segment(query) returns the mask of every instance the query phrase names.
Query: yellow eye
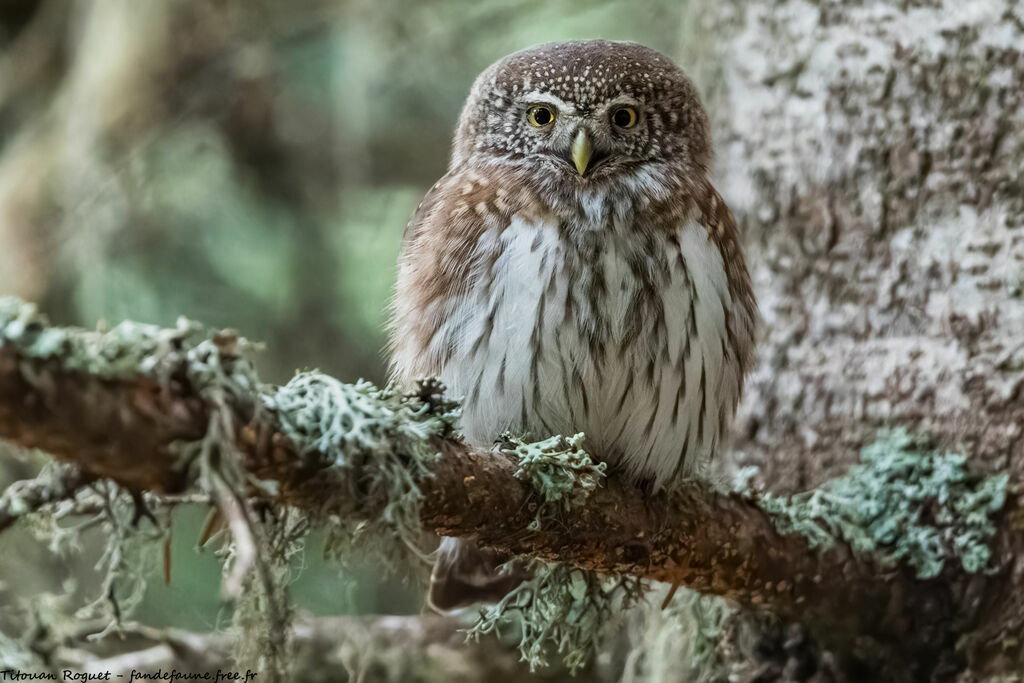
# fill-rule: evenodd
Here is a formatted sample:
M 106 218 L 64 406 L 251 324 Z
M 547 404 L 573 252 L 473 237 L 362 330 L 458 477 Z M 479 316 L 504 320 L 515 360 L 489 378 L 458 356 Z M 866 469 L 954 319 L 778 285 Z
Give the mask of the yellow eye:
M 638 120 L 638 113 L 633 107 L 625 106 L 616 109 L 612 112 L 611 119 L 616 126 L 627 129 L 635 126 Z
M 538 105 L 530 108 L 527 113 L 528 122 L 535 127 L 544 127 L 549 125 L 555 121 L 555 113 L 553 109 L 547 106 Z

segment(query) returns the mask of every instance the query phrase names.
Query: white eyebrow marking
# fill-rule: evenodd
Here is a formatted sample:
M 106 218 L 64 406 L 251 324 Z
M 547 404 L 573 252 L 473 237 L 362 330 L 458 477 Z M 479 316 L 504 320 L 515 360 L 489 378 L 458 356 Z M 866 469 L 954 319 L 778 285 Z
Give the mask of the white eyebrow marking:
M 574 115 L 576 112 L 575 106 L 549 93 L 534 90 L 522 94 L 519 98 L 520 101 L 528 105 L 539 104 L 546 104 L 553 105 L 559 113 Z
M 607 112 L 614 108 L 624 106 L 633 106 L 639 111 L 643 108 L 643 103 L 639 100 L 631 96 L 623 94 L 621 94 L 614 97 L 604 109 Z

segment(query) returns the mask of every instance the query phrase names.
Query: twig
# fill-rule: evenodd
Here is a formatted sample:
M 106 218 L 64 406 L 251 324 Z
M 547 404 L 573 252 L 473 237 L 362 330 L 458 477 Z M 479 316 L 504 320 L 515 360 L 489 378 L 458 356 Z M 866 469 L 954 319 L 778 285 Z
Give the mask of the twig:
M 58 464 L 46 470 L 36 478 L 15 482 L 8 486 L 0 496 L 0 531 L 4 530 L 26 514 L 33 512 L 49 504 L 55 503 L 73 498 L 79 489 L 95 480 L 96 476 L 90 472 L 73 464 Z

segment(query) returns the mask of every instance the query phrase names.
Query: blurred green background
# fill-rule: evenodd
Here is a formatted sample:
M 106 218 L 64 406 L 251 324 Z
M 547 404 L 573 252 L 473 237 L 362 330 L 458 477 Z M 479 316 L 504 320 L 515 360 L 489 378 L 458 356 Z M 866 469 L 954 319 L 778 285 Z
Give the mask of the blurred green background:
M 34 300 L 55 322 L 93 327 L 130 319 L 170 326 L 180 314 L 267 343 L 257 362 L 266 381 L 285 382 L 296 369 L 320 368 L 346 380 L 384 380 L 384 326 L 402 230 L 422 194 L 445 170 L 451 133 L 475 74 L 504 54 L 539 42 L 597 37 L 634 40 L 679 57 L 684 2 L 447 0 L 326 2 L 315 0 L 3 0 L 0 4 L 0 292 Z M 207 629 L 226 623 L 219 601 L 220 565 L 212 553 L 195 551 L 204 512 L 185 508 L 174 512 L 172 582 L 151 581 L 138 617 L 151 624 Z M 422 604 L 418 587 L 380 581 L 378 569 L 369 566 L 346 587 L 322 560 L 318 540 L 310 543 L 292 591 L 298 608 L 320 614 L 417 612 Z M 73 576 L 83 597 L 98 589 L 92 568 L 98 555 L 99 538 L 70 554 L 54 555 L 22 528 L 0 534 L 0 605 L 56 591 Z M 0 451 L 0 484 L 33 475 L 39 464 L 30 454 Z

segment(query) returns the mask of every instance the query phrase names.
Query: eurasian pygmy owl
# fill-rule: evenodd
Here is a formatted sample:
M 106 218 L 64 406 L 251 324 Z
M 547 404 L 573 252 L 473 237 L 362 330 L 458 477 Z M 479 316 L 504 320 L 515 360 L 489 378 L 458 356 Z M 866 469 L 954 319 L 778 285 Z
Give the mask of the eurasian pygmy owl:
M 693 84 L 671 60 L 647 47 L 627 42 L 588 41 L 546 44 L 499 59 L 476 79 L 457 126 L 448 173 L 427 193 L 406 230 L 391 324 L 393 373 L 400 382 L 436 375 L 464 402 L 462 428 L 469 444 L 486 449 L 505 431 L 531 439 L 585 432 L 587 452 L 609 463 L 611 476 L 624 476 L 654 491 L 688 476 L 715 451 L 729 427 L 753 355 L 756 306 L 734 219 L 708 179 L 711 150 L 708 119 Z M 473 548 L 470 540 L 443 540 L 431 584 L 431 603 L 442 609 L 502 595 L 518 579 L 495 568 L 499 558 Z

